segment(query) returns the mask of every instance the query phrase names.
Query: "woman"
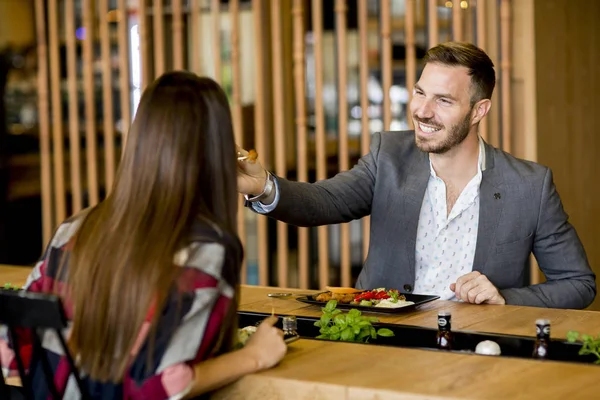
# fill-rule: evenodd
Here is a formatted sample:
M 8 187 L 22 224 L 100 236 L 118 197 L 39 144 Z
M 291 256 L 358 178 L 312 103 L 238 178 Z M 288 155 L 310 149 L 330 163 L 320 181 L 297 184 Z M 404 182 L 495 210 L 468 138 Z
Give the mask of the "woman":
M 104 201 L 64 222 L 58 229 L 43 257 L 30 276 L 26 290 L 59 294 L 63 299 L 67 316 L 72 322 L 68 343 L 72 354 L 78 355 L 78 366 L 88 377 L 86 381 L 93 398 L 112 399 L 158 399 L 191 397 L 214 390 L 246 374 L 274 366 L 284 355 L 286 348 L 281 331 L 274 327 L 274 318 L 263 322 L 246 346 L 241 350 L 231 352 L 237 332 L 236 311 L 242 249 L 236 234 L 237 193 L 236 188 L 236 151 L 229 107 L 225 94 L 214 81 L 184 72 L 172 72 L 162 76 L 145 90 L 127 140 L 125 152 L 112 190 Z M 67 385 L 68 368 L 65 360 L 48 349 L 55 369 L 55 381 L 61 390 L 77 391 L 75 385 Z M 37 398 L 47 398 L 46 387 L 34 368 L 34 382 Z M 16 369 L 16 364 L 4 347 L 3 361 Z

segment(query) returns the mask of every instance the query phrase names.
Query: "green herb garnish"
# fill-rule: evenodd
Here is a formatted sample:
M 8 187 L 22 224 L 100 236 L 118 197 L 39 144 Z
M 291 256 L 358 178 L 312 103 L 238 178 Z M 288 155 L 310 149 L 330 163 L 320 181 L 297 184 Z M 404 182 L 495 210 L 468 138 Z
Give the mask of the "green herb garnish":
M 13 290 L 17 291 L 22 289 L 21 288 L 17 286 L 15 286 L 10 283 L 5 283 L 3 288 L 6 290 Z
M 394 333 L 389 329 L 385 328 L 381 328 L 377 330 L 372 326 L 372 322 L 378 322 L 377 317 L 368 317 L 362 316 L 360 311 L 356 309 L 352 309 L 346 314 L 342 314 L 341 310 L 336 309 L 337 304 L 337 300 L 330 300 L 322 310 L 323 313 L 319 321 L 316 321 L 314 325 L 320 328 L 320 334 L 316 339 L 342 340 L 341 341 L 366 343 L 370 338 L 375 339 L 379 336 L 388 337 L 394 336 Z
M 584 334 L 580 336 L 579 332 L 573 331 L 569 331 L 567 334 L 567 342 L 573 343 L 581 340 L 582 344 L 583 344 L 579 352 L 579 355 L 594 355 L 597 359 L 593 362 L 596 364 L 600 364 L 600 333 L 595 339 L 593 336 Z
M 398 302 L 400 293 L 396 290 L 390 290 L 389 292 L 388 290 L 388 295 L 391 296 L 390 302 L 395 303 L 397 303 Z

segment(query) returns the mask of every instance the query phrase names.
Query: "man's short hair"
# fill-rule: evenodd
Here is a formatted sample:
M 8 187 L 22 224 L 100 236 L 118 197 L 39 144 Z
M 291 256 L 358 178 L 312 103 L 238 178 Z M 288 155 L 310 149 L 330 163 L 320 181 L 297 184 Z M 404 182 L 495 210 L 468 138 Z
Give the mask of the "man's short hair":
M 495 84 L 495 77 L 494 64 L 486 53 L 476 46 L 470 43 L 456 42 L 448 42 L 437 45 L 428 50 L 424 58 L 425 64 L 430 63 L 436 63 L 448 66 L 459 66 L 466 67 L 471 78 L 473 89 L 471 100 L 472 104 L 482 99 L 491 99 Z

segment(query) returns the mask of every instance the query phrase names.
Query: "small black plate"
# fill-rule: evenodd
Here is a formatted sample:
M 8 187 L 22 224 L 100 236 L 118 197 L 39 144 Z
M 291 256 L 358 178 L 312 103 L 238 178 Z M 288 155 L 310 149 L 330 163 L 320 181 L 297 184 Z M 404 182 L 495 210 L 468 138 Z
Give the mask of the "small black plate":
M 338 302 L 336 308 L 341 309 L 357 309 L 363 311 L 379 313 L 400 313 L 411 310 L 420 305 L 439 299 L 441 297 L 434 295 L 426 295 L 416 294 L 400 293 L 405 296 L 407 301 L 411 301 L 415 303 L 413 304 L 397 308 L 389 308 L 369 306 L 364 306 L 349 304 L 342 304 Z M 297 301 L 313 305 L 317 305 L 323 307 L 328 303 L 315 300 L 313 296 L 305 296 L 296 298 Z

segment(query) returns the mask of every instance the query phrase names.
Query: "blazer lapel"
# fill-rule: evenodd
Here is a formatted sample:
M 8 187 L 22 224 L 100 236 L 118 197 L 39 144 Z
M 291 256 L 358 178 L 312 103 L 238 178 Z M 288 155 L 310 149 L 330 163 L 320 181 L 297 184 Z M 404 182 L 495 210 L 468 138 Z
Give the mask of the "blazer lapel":
M 503 212 L 504 204 L 506 197 L 503 188 L 503 177 L 500 170 L 495 167 L 494 152 L 493 148 L 486 144 L 486 168 L 482 175 L 482 179 L 480 187 L 480 201 L 479 224 L 476 248 L 473 264 L 473 270 L 478 271 L 485 275 L 485 267 L 491 247 L 495 241 L 496 230 Z
M 411 165 L 406 181 L 406 191 L 404 213 L 404 221 L 406 225 L 399 228 L 406 230 L 406 234 L 407 240 L 405 241 L 407 258 L 408 259 L 409 275 L 413 283 L 415 278 L 415 250 L 417 233 L 421 207 L 430 176 L 429 159 L 427 154 L 419 151 L 416 154 L 417 161 L 410 163 Z

